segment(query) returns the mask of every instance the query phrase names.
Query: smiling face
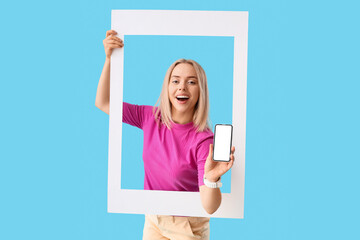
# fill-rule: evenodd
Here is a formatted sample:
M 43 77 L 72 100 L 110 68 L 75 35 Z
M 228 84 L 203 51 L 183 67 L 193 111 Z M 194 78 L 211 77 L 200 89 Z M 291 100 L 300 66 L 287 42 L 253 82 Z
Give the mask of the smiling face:
M 195 106 L 198 101 L 199 97 L 199 85 L 197 76 L 196 72 L 194 68 L 191 64 L 185 63 L 181 63 L 176 65 L 171 74 L 168 87 L 168 95 L 172 106 L 171 110 L 172 116 L 173 121 L 177 123 L 183 124 L 191 122 L 193 117 Z

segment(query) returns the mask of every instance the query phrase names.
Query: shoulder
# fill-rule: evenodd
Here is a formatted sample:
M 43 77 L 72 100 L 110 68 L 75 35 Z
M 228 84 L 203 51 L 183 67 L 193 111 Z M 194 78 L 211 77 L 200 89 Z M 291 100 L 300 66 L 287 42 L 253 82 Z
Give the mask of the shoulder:
M 209 148 L 210 144 L 213 144 L 214 135 L 212 131 L 210 130 L 206 130 L 202 132 L 197 132 L 197 136 L 196 143 L 195 145 L 196 149 L 195 151 L 198 162 L 205 161 L 205 160 L 207 157 L 209 152 Z
M 152 107 L 154 106 L 146 105 L 139 105 L 138 107 L 140 108 L 143 115 L 145 121 L 149 120 L 150 119 L 155 119 L 154 115 L 155 115 L 156 108 Z
M 201 132 L 197 132 L 196 135 L 197 148 L 198 148 L 204 145 L 208 147 L 209 144 L 213 143 L 214 136 L 213 132 L 209 129 L 206 130 Z
M 153 115 L 153 113 L 154 107 L 149 105 L 141 105 L 145 114 L 149 115 Z
M 161 121 L 161 119 L 160 114 L 156 119 L 156 112 L 158 108 L 158 107 L 147 105 L 141 105 L 144 119 L 144 123 L 153 125 L 154 124 L 158 125 Z
M 134 110 L 139 111 L 145 114 L 150 114 L 148 115 L 152 114 L 153 108 L 153 106 L 148 105 L 144 105 L 132 104 L 127 102 L 123 102 L 123 106 L 129 109 L 133 109 Z
M 156 110 L 153 106 L 148 105 L 144 105 L 132 104 L 125 102 L 123 102 L 123 121 L 132 125 L 136 122 L 138 127 L 142 128 L 143 124 L 147 122 L 151 119 L 155 119 L 153 109 Z
M 212 138 L 214 137 L 214 133 L 209 129 L 205 130 L 201 132 L 198 132 L 196 133 L 199 138 Z

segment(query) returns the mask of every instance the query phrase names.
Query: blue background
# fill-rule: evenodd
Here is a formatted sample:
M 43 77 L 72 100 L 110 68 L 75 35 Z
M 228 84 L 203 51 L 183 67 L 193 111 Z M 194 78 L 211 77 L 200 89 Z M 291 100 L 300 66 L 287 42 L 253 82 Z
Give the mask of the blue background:
M 180 58 L 193 59 L 200 63 L 207 75 L 209 92 L 210 106 L 210 116 L 212 124 L 211 129 L 214 129 L 214 124 L 219 123 L 223 123 L 232 124 L 233 90 L 233 71 L 234 41 L 234 37 L 176 36 L 125 36 L 124 39 L 124 66 L 123 101 L 143 105 L 155 105 L 161 91 L 165 74 L 169 66 L 175 61 Z M 122 144 L 122 154 L 121 187 L 124 189 L 144 189 L 144 169 L 142 160 L 143 132 L 139 129 L 123 123 Z M 231 193 L 231 170 L 222 176 L 222 181 L 224 186 L 221 190 L 225 193 Z
M 2 108 L 0 134 L 0 239 L 141 239 L 144 219 L 143 215 L 107 214 L 107 176 L 108 116 L 94 106 L 97 85 L 105 57 L 102 42 L 110 25 L 111 9 L 239 10 L 249 12 L 248 76 L 245 211 L 245 219 L 211 219 L 211 239 L 360 239 L 359 224 L 359 131 L 359 94 L 359 4 L 355 1 L 212 1 L 136 1 L 60 1 L 28 1 L 2 2 L 0 6 L 1 43 L 0 47 L 1 71 L 0 100 Z

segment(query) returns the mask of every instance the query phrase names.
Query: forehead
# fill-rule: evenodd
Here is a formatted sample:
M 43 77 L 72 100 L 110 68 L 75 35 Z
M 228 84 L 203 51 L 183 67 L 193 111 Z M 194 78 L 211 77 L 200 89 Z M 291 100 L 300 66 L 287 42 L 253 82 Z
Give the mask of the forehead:
M 196 76 L 196 72 L 194 68 L 191 64 L 185 63 L 181 63 L 177 65 L 176 65 L 172 72 L 171 76 Z

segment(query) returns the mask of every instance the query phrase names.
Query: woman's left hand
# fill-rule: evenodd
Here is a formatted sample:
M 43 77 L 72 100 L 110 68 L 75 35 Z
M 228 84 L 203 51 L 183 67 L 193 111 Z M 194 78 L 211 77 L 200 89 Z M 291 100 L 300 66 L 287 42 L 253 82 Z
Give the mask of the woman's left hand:
M 206 160 L 205 167 L 205 178 L 211 182 L 215 182 L 218 181 L 220 177 L 224 174 L 232 167 L 235 158 L 234 156 L 235 148 L 233 145 L 231 149 L 230 160 L 229 162 L 221 162 L 213 161 L 213 144 L 210 144 L 210 147 L 209 154 Z

